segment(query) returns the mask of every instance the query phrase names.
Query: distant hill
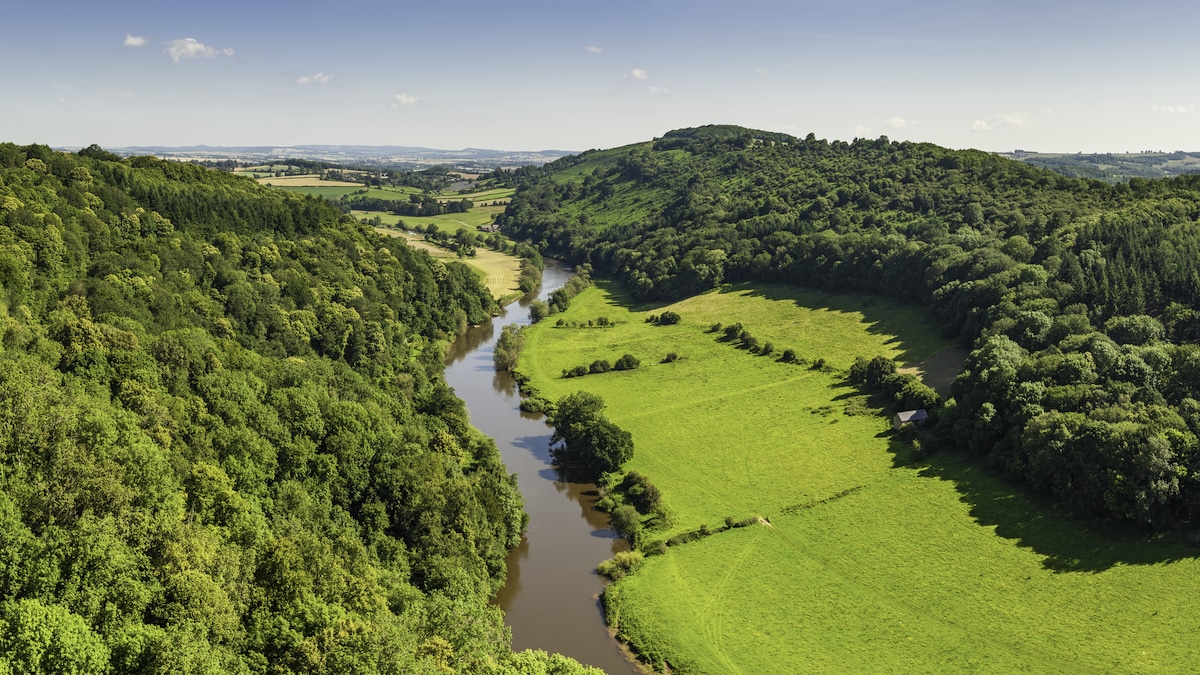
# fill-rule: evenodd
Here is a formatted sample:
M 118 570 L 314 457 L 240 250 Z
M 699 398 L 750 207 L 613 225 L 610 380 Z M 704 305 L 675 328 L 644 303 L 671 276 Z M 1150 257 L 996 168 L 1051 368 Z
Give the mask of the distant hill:
M 1009 153 L 999 153 L 1003 156 L 1048 169 L 1069 177 L 1097 179 L 1112 183 L 1125 182 L 1134 177 L 1152 179 L 1188 174 L 1200 174 L 1200 152 L 1188 152 L 1178 151 L 1170 153 L 1153 152 L 1133 153 L 1106 153 L 1090 154 L 1040 153 L 1017 150 Z
M 450 150 L 411 146 L 315 145 L 275 146 L 135 146 L 106 149 L 120 156 L 152 155 L 165 159 L 188 161 L 217 162 L 231 159 L 256 163 L 272 163 L 287 159 L 306 159 L 351 166 L 416 169 L 442 164 L 451 164 L 460 168 L 493 169 L 497 167 L 539 166 L 569 154 L 561 150 L 514 151 L 469 148 Z

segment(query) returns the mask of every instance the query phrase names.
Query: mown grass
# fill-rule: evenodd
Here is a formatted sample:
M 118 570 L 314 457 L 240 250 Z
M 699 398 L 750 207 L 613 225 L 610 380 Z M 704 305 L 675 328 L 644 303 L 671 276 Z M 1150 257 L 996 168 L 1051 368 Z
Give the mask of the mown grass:
M 400 216 L 393 214 L 379 212 L 355 211 L 350 212 L 358 218 L 372 218 L 379 216 L 383 225 L 394 227 L 403 222 L 405 228 L 412 229 L 433 224 L 440 230 L 452 234 L 463 228 L 474 230 L 479 226 L 491 225 L 494 220 L 496 214 L 503 211 L 503 207 L 476 207 L 464 213 L 446 214 L 428 217 L 410 216 Z
M 476 256 L 459 259 L 455 253 L 424 241 L 421 236 L 411 236 L 401 231 L 385 228 L 375 228 L 381 234 L 403 239 L 412 247 L 426 251 L 434 258 L 450 261 L 462 262 L 474 269 L 493 296 L 499 300 L 508 298 L 517 292 L 520 272 L 520 259 L 482 247 L 477 248 Z
M 749 354 L 702 331 L 709 323 L 739 321 L 760 340 L 844 367 L 858 354 L 887 353 L 911 365 L 946 347 L 916 309 L 856 296 L 828 296 L 775 287 L 746 287 L 692 298 L 668 307 L 683 317 L 680 325 L 660 327 L 644 323 L 644 316 L 667 307 L 629 309 L 622 296 L 604 286 L 581 293 L 561 319 L 579 321 L 604 316 L 619 323 L 614 329 L 554 328 L 555 316 L 531 330 L 520 367 L 550 399 L 582 387 L 606 399 L 610 417 L 633 433 L 637 453 L 627 468 L 646 475 L 660 488 L 675 523 L 669 533 L 722 524 L 725 516 L 763 515 L 771 524 L 728 530 L 648 558 L 639 571 L 609 587 L 605 598 L 610 620 L 639 651 L 679 672 L 726 673 L 799 672 L 1176 672 L 1189 670 L 1199 654 L 1200 551 L 1178 534 L 1156 536 L 1067 514 L 950 452 L 918 456 L 910 442 L 893 436 L 884 416 L 846 415 L 847 404 L 862 402 L 837 376 Z M 560 369 L 629 352 L 643 360 L 637 371 L 560 379 Z M 669 350 L 681 355 L 676 363 L 656 363 Z
M 361 189 L 361 187 L 345 186 L 340 187 L 320 186 L 291 186 L 284 184 L 277 185 L 270 180 L 263 179 L 263 182 L 277 188 L 300 194 L 316 196 L 336 201 L 336 200 L 345 195 L 350 195 Z

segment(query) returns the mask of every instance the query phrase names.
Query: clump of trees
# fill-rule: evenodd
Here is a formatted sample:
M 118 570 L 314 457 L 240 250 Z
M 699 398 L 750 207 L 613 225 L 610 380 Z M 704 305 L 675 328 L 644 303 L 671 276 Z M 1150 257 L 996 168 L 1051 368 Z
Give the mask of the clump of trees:
M 848 381 L 870 391 L 884 395 L 896 409 L 923 409 L 932 410 L 940 404 L 940 397 L 936 391 L 921 382 L 915 375 L 908 373 L 898 373 L 895 362 L 887 357 L 880 355 L 871 359 L 861 356 L 857 357 L 849 370 Z
M 525 341 L 524 327 L 514 324 L 507 324 L 502 329 L 493 352 L 493 359 L 496 370 L 503 371 L 511 371 L 517 366 Z
M 561 463 L 581 468 L 592 480 L 604 474 L 619 471 L 622 465 L 633 457 L 634 447 L 631 434 L 621 428 L 602 414 L 605 404 L 600 397 L 589 392 L 582 391 L 567 395 L 558 401 L 548 417 L 555 430 L 551 437 L 552 455 Z

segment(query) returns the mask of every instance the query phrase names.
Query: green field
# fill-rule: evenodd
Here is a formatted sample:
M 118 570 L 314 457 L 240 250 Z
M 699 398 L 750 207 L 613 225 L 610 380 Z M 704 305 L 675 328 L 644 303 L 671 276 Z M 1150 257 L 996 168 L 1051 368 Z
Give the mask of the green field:
M 506 203 L 512 196 L 515 192 L 515 188 L 492 188 L 479 191 L 459 194 L 443 194 L 439 196 L 439 201 L 457 201 L 465 198 L 477 203 L 482 202 L 502 201 Z
M 343 196 L 352 194 L 361 189 L 361 187 L 345 186 L 272 186 L 277 188 L 300 194 L 309 195 L 320 197 L 335 201 Z
M 604 286 L 580 293 L 568 312 L 533 328 L 519 367 L 549 399 L 583 387 L 607 400 L 609 417 L 633 433 L 637 455 L 626 467 L 647 475 L 660 489 L 674 522 L 669 534 L 706 525 L 719 530 L 726 517 L 764 516 L 771 524 L 728 530 L 647 559 L 641 570 L 608 588 L 609 618 L 635 647 L 678 672 L 728 673 L 805 672 L 1171 672 L 1189 670 L 1200 655 L 1200 564 L 1196 549 L 1177 535 L 1157 537 L 1065 514 L 949 452 L 918 458 L 909 442 L 894 437 L 884 415 L 847 414 L 847 406 L 861 413 L 861 398 L 834 373 L 821 373 L 742 351 L 704 331 L 710 323 L 739 321 L 758 338 L 843 369 L 855 356 L 886 353 L 913 364 L 946 347 L 916 309 L 858 296 L 831 296 L 778 287 L 746 287 L 691 298 L 669 307 L 684 317 L 680 325 L 661 327 L 643 323 L 648 311 L 627 310 L 622 296 Z M 561 379 L 561 369 L 630 352 L 643 361 L 638 371 Z M 555 328 L 555 320 L 584 321 L 602 316 L 619 323 L 616 328 Z M 676 363 L 657 363 L 668 350 L 681 355 Z
M 492 223 L 496 214 L 503 211 L 503 207 L 476 207 L 465 213 L 447 214 L 426 217 L 414 216 L 400 216 L 393 214 L 379 212 L 357 211 L 351 211 L 352 215 L 360 219 L 379 216 L 383 225 L 395 227 L 402 221 L 407 229 L 413 229 L 417 227 L 424 227 L 430 224 L 436 225 L 438 229 L 452 234 L 463 228 L 474 230 L 479 226 L 486 226 Z

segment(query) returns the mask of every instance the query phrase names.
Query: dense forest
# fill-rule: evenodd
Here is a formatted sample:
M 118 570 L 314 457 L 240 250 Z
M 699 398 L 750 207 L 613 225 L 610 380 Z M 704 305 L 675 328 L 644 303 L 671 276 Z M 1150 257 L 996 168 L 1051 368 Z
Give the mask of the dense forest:
M 620 281 L 641 301 L 678 298 L 739 281 L 786 282 L 832 290 L 877 293 L 926 306 L 946 332 L 974 348 L 954 386 L 954 396 L 940 412 L 938 431 L 948 447 L 985 456 L 994 465 L 1081 511 L 1165 527 L 1200 517 L 1200 312 L 1200 176 L 1116 183 L 1073 178 L 987 153 L 880 139 L 831 142 L 726 126 L 677 130 L 651 142 L 567 157 L 519 176 L 520 190 L 498 222 L 511 237 Z
M 539 652 L 512 653 L 499 609 L 486 604 L 504 578 L 504 556 L 518 541 L 526 520 L 514 478 L 506 473 L 493 443 L 472 429 L 462 404 L 440 377 L 444 341 L 495 309 L 494 301 L 466 266 L 445 263 L 373 234 L 320 199 L 299 197 L 217 171 L 140 156 L 122 160 L 94 146 L 73 155 L 0 143 L 0 634 L 0 673 L 572 673 L 589 671 L 568 659 Z

